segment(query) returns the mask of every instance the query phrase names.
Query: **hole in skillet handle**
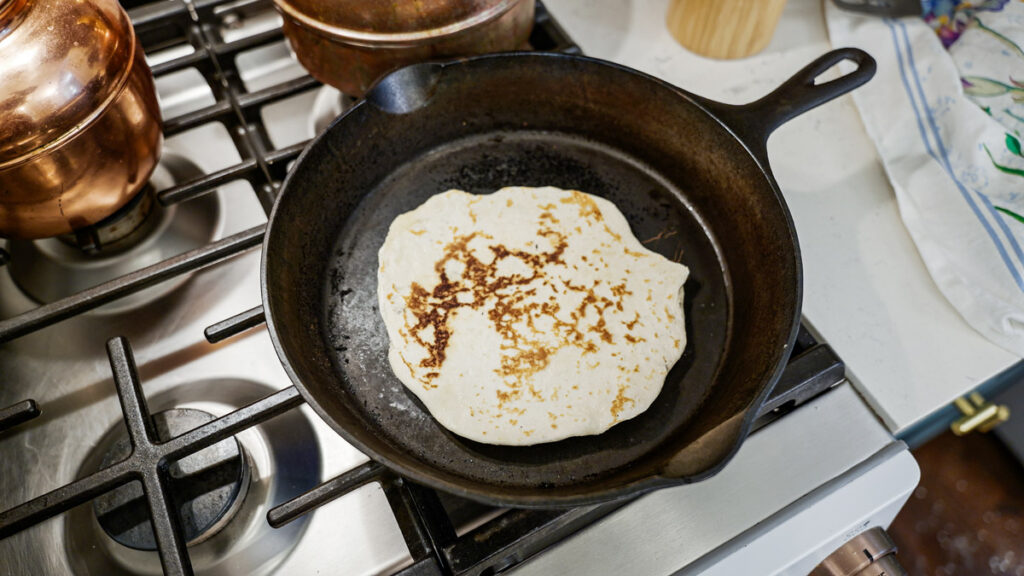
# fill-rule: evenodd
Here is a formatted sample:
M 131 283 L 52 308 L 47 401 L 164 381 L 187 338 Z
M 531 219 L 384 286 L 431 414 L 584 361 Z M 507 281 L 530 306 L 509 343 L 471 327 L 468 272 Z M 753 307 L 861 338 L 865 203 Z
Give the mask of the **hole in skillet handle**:
M 418 110 L 428 103 L 436 90 L 444 65 L 438 62 L 424 62 L 410 65 L 394 71 L 380 79 L 367 93 L 365 97 L 368 103 L 389 114 L 406 114 Z
M 866 52 L 857 48 L 840 48 L 824 54 L 799 71 L 773 91 L 756 101 L 740 106 L 724 104 L 700 98 L 699 102 L 727 125 L 761 160 L 767 161 L 765 146 L 769 135 L 778 127 L 799 115 L 849 92 L 868 82 L 875 74 L 877 67 L 875 60 Z M 844 61 L 854 63 L 855 69 L 835 79 L 820 83 L 816 82 L 817 78 L 829 69 Z

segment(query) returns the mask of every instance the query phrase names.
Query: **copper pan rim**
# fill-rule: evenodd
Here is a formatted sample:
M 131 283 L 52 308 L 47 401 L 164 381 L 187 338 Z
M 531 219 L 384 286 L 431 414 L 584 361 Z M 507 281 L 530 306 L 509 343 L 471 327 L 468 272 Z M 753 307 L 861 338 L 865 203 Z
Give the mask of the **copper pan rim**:
M 533 0 L 506 0 L 486 10 L 459 21 L 444 26 L 421 31 L 394 33 L 370 32 L 340 27 L 323 22 L 309 16 L 285 0 L 273 0 L 276 8 L 299 25 L 330 40 L 368 48 L 400 48 L 428 44 L 459 33 L 485 24 L 502 16 L 520 3 Z

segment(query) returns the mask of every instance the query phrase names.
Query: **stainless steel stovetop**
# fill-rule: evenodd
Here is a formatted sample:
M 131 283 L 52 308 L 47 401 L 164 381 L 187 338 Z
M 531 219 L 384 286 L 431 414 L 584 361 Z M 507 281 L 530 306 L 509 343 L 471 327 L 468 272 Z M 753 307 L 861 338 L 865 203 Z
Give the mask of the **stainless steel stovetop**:
M 12 260 L 0 272 L 0 347 L 0 409 L 31 398 L 42 414 L 0 433 L 0 531 L 0 574 L 133 574 L 188 573 L 189 568 L 154 550 L 166 533 L 148 527 L 146 503 L 156 497 L 143 475 L 115 492 L 100 491 L 101 470 L 125 457 L 129 452 L 122 403 L 133 399 L 125 355 L 132 350 L 142 393 L 163 441 L 230 413 L 259 422 L 218 443 L 169 467 L 169 477 L 207 477 L 208 490 L 176 502 L 184 511 L 183 533 L 192 569 L 199 574 L 256 574 L 495 573 L 520 561 L 620 505 L 563 511 L 512 511 L 488 509 L 403 483 L 343 441 L 305 406 L 288 409 L 300 403 L 262 325 L 213 344 L 203 330 L 259 306 L 259 240 L 277 187 L 304 143 L 347 106 L 347 98 L 309 78 L 290 53 L 279 29 L 280 21 L 266 0 L 183 2 L 166 0 L 130 10 L 157 81 L 167 136 L 161 164 L 152 182 L 163 207 L 148 237 L 128 251 L 83 259 L 55 241 L 7 244 Z M 803 354 L 769 406 L 786 410 L 842 380 L 842 366 L 830 351 L 803 335 Z M 534 44 L 539 49 L 578 50 L 540 6 Z M 268 396 L 281 407 L 271 419 L 244 409 Z M 76 277 L 75 290 L 54 286 L 65 277 Z M 220 335 L 246 325 L 237 317 Z M 78 504 L 63 514 L 61 500 Z M 108 340 L 124 337 L 108 350 Z

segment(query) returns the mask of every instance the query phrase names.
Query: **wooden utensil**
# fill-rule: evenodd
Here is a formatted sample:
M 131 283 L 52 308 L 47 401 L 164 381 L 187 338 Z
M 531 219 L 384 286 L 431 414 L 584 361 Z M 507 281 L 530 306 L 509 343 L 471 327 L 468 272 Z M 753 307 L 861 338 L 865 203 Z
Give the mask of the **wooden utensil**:
M 771 39 L 785 4 L 786 0 L 672 0 L 667 16 L 667 26 L 674 38 L 687 49 L 703 56 L 724 59 L 740 58 L 752 55 L 763 49 Z

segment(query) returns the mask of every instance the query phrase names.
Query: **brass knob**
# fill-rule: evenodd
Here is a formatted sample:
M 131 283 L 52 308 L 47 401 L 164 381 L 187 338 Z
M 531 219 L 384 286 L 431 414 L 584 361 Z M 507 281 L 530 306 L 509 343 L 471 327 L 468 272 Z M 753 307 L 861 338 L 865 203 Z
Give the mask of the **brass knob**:
M 962 436 L 976 430 L 983 432 L 987 432 L 1010 418 L 1009 408 L 1004 405 L 998 405 L 988 402 L 977 392 L 972 392 L 967 398 L 959 397 L 953 402 L 964 415 L 951 425 L 951 429 L 957 436 Z

